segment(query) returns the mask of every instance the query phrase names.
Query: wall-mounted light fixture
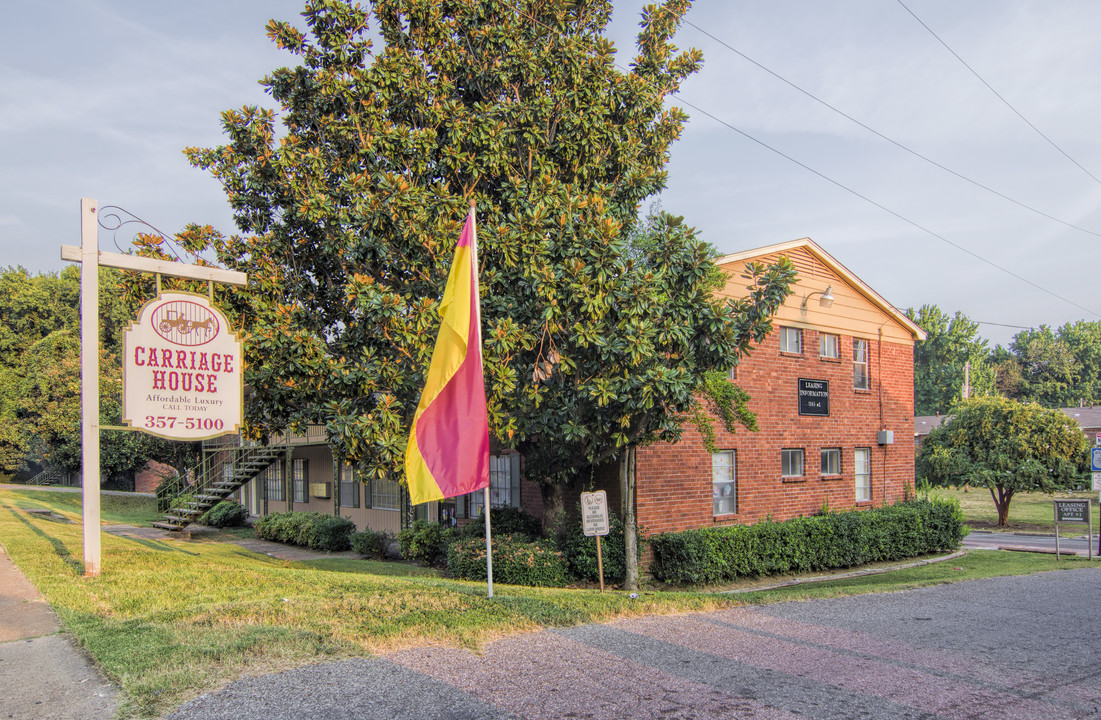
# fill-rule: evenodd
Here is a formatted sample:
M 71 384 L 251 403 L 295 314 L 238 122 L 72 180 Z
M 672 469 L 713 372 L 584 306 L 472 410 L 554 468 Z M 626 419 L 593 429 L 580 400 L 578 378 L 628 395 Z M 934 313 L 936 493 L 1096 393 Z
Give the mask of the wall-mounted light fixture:
M 832 306 L 835 298 L 832 293 L 832 286 L 828 286 L 825 291 L 815 291 L 810 293 L 805 296 L 801 305 L 801 310 L 806 310 L 810 296 L 818 294 L 822 295 L 819 301 L 820 306 L 824 308 L 828 308 Z

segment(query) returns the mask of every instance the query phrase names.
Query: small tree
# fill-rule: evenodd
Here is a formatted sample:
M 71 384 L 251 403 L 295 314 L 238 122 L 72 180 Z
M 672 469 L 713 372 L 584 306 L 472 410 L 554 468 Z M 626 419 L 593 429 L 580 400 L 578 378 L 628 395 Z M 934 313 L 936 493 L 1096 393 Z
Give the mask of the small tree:
M 1010 502 L 1015 492 L 1052 492 L 1072 489 L 1085 478 L 1087 441 L 1077 424 L 1060 411 L 1045 409 L 1035 403 L 1026 404 L 994 396 L 972 399 L 961 404 L 955 416 L 933 431 L 926 440 L 917 459 L 917 475 L 936 485 L 957 486 L 968 484 L 988 487 L 998 510 L 998 527 L 1007 527 Z

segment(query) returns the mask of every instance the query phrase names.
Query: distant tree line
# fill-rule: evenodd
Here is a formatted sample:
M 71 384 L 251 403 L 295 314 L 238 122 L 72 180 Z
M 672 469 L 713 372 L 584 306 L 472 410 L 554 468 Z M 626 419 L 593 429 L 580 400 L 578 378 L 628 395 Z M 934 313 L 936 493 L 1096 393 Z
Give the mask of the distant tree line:
M 915 415 L 951 414 L 964 397 L 964 388 L 969 374 L 968 397 L 978 397 L 995 395 L 1025 403 L 1034 402 L 1045 408 L 1101 405 L 1101 322 L 1077 321 L 1055 329 L 1045 325 L 1017 333 L 1007 347 L 997 346 L 991 350 L 978 333 L 978 323 L 959 312 L 950 315 L 935 305 L 925 305 L 916 310 L 908 309 L 905 314 L 929 334 L 926 340 L 917 343 L 914 350 Z
M 71 265 L 59 273 L 31 274 L 23 267 L 8 267 L 0 272 L 0 476 L 31 476 L 47 468 L 70 472 L 81 469 L 81 417 L 80 268 Z M 133 311 L 124 301 L 118 286 L 119 273 L 105 268 L 100 270 L 100 425 L 119 425 L 121 420 L 121 339 Z M 137 432 L 103 431 L 101 435 L 101 479 L 125 485 L 150 458 L 181 466 L 191 444 L 166 442 Z

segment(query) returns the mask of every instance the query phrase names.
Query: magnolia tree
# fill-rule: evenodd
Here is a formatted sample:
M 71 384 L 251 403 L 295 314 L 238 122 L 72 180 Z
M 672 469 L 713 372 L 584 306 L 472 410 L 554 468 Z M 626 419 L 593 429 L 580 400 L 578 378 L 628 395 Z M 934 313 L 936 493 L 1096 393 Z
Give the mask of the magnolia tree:
M 1086 481 L 1088 441 L 1077 423 L 1058 410 L 1045 409 L 1035 403 L 1022 403 L 996 396 L 970 399 L 959 405 L 953 417 L 931 432 L 924 442 L 917 458 L 916 475 L 937 485 L 988 487 L 997 509 L 999 527 L 1007 526 L 1010 502 L 1016 492 L 1052 492 L 1072 489 Z
M 674 437 L 705 371 L 727 368 L 769 329 L 769 318 L 795 275 L 790 263 L 746 268 L 751 294 L 740 302 L 719 301 L 712 294 L 725 280 L 713 265 L 714 252 L 680 219 L 661 213 L 636 226 L 640 206 L 665 186 L 668 152 L 687 117 L 667 99 L 702 63 L 699 51 L 679 52 L 669 41 L 689 3 L 679 0 L 645 8 L 631 69 L 620 69 L 612 43 L 604 35 L 612 3 L 592 0 L 490 0 L 442 3 L 435 0 L 377 0 L 364 9 L 344 0 L 312 0 L 304 10 L 305 30 L 273 20 L 268 35 L 298 63 L 275 71 L 263 81 L 280 110 L 247 107 L 223 113 L 226 146 L 186 151 L 193 165 L 209 170 L 223 185 L 242 235 L 227 238 L 195 225 L 180 236 L 187 248 L 250 275 L 248 290 L 220 290 L 246 341 L 247 381 L 254 391 L 247 412 L 248 427 L 260 436 L 291 426 L 321 422 L 338 457 L 377 477 L 400 479 L 409 425 L 419 398 L 438 326 L 437 307 L 469 201 L 477 206 L 484 356 L 490 431 L 500 444 L 523 452 L 526 476 L 541 483 L 550 513 L 562 508 L 560 489 L 592 464 L 617 458 L 630 446 Z M 151 239 L 145 251 L 160 252 Z

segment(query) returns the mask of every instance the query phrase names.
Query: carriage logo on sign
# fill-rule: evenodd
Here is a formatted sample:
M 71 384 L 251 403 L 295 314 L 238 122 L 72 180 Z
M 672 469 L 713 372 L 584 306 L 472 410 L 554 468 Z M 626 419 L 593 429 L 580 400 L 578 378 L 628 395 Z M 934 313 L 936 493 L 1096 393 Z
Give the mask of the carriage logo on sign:
M 226 317 L 203 296 L 184 293 L 164 293 L 143 307 L 137 319 L 124 334 L 123 393 L 123 420 L 126 424 L 158 437 L 183 440 L 199 440 L 237 432 L 241 421 L 243 388 L 241 344 L 232 332 Z

